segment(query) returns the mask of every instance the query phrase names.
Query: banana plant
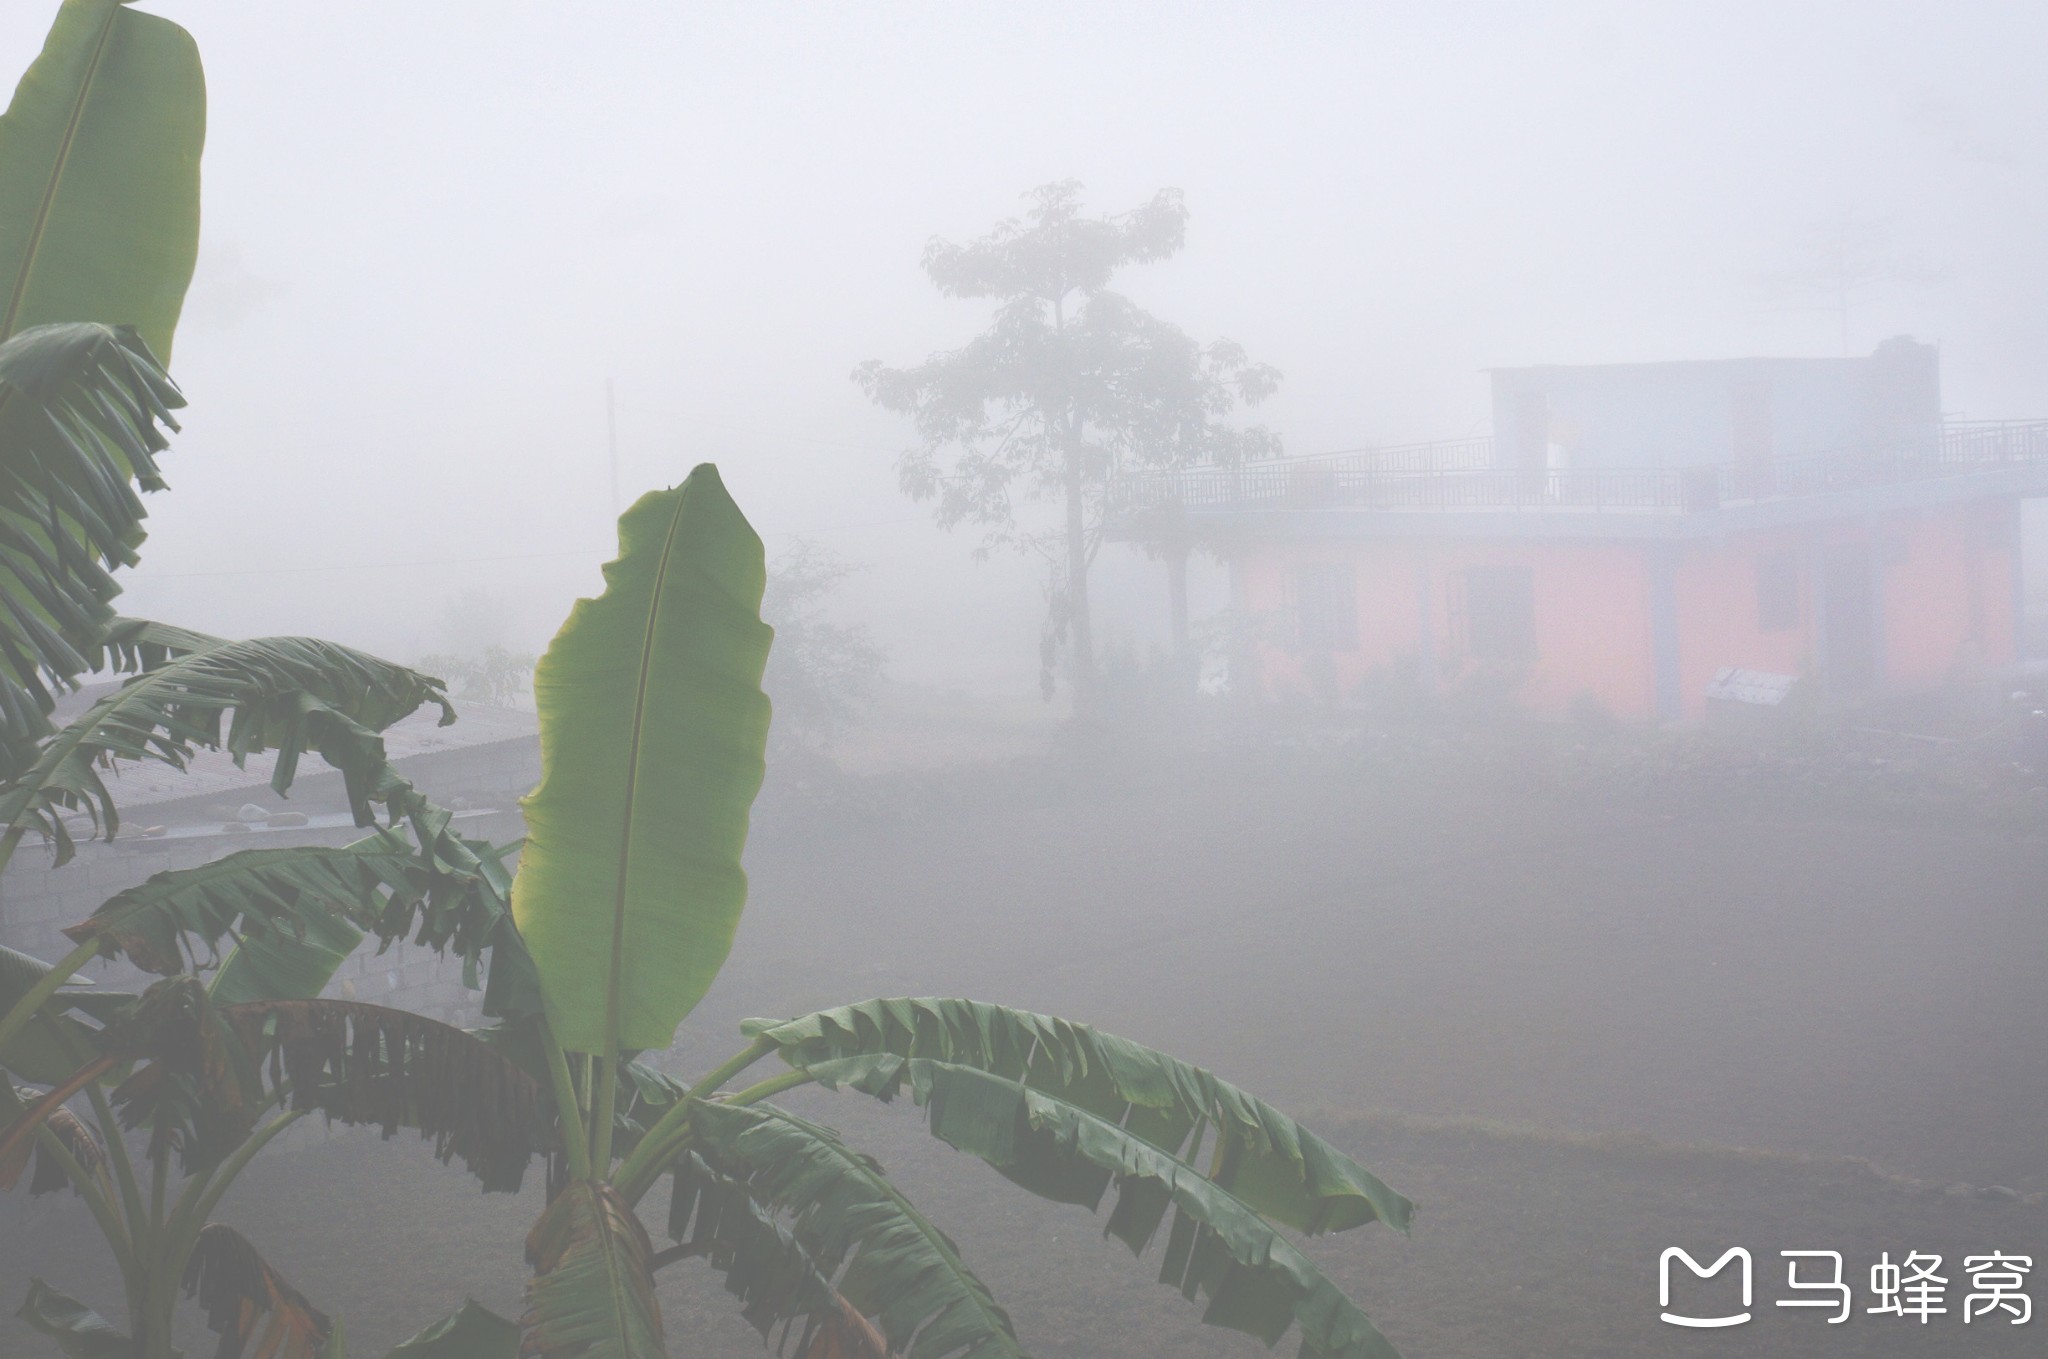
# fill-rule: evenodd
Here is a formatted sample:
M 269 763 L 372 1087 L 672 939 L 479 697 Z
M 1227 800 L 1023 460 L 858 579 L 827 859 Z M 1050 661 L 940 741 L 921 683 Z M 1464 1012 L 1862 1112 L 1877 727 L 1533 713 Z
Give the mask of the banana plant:
M 125 1284 L 128 1331 L 39 1279 L 17 1313 L 73 1359 L 171 1359 L 171 1326 L 180 1291 L 198 1303 L 228 1353 L 254 1352 L 284 1359 L 341 1359 L 341 1328 L 273 1270 L 244 1236 L 212 1216 L 221 1198 L 257 1152 L 301 1118 L 317 1111 L 333 1121 L 419 1128 L 445 1160 L 458 1157 L 491 1188 L 516 1188 L 531 1157 L 553 1146 L 543 1085 L 477 1037 L 413 1014 L 370 1005 L 309 1003 L 362 933 L 351 922 L 443 921 L 479 911 L 502 915 L 507 878 L 493 852 L 475 858 L 476 872 L 453 872 L 421 855 L 407 834 L 387 829 L 351 846 L 244 852 L 198 868 L 168 871 L 117 894 L 69 932 L 84 945 L 166 974 L 136 997 L 62 985 L 56 968 L 18 953 L 0 949 L 0 999 L 12 1032 L 0 1045 L 0 1190 L 14 1188 L 28 1171 L 31 1194 L 70 1188 L 93 1215 Z M 462 1102 L 449 1100 L 449 1072 L 464 1072 Z
M 1059 1018 L 964 1000 L 883 998 L 787 1020 L 749 1022 L 740 1051 L 690 1084 L 649 1078 L 636 1054 L 666 1048 L 727 957 L 745 902 L 742 854 L 750 805 L 761 781 L 769 706 L 758 685 L 772 636 L 757 615 L 764 579 L 761 544 L 708 464 L 677 488 L 649 494 L 625 514 L 602 596 L 579 602 L 536 670 L 543 780 L 524 802 L 528 832 L 511 892 L 512 932 L 499 935 L 488 968 L 514 965 L 539 982 L 533 1013 L 508 1013 L 489 1037 L 506 1051 L 522 1045 L 551 1090 L 563 1170 L 526 1246 L 533 1273 L 519 1325 L 441 1353 L 548 1359 L 653 1359 L 667 1352 L 654 1272 L 684 1258 L 708 1261 L 762 1332 L 794 1326 L 804 1359 L 841 1355 L 990 1359 L 1024 1353 L 1009 1317 L 945 1235 L 867 1158 L 828 1129 L 772 1102 L 781 1092 L 812 1085 L 888 1101 L 906 1092 L 934 1135 L 1038 1195 L 1095 1210 L 1115 1191 L 1105 1230 L 1139 1254 L 1165 1229 L 1160 1279 L 1205 1302 L 1202 1319 L 1273 1340 L 1293 1325 L 1311 1359 L 1386 1359 L 1392 1347 L 1289 1237 L 1386 1222 L 1405 1231 L 1412 1206 L 1343 1153 L 1271 1106 L 1191 1064 Z M 657 1248 L 641 1217 L 650 1193 L 666 1181 L 668 1247 Z M 772 1059 L 781 1069 L 755 1080 L 746 1073 Z
M 102 658 L 103 628 L 112 619 L 113 569 L 134 563 L 145 511 L 138 493 L 163 487 L 156 460 L 183 400 L 164 371 L 197 249 L 206 92 L 196 46 L 182 27 L 114 0 L 64 0 L 40 55 L 25 73 L 0 121 L 0 778 L 14 775 L 49 731 L 54 694 Z
M 768 706 L 759 684 L 771 637 L 757 611 L 764 580 L 761 545 L 711 467 L 624 514 L 605 591 L 579 603 L 545 655 L 534 682 L 542 736 L 541 785 L 524 802 L 528 832 L 508 886 L 502 849 L 458 842 L 408 788 L 415 844 L 393 830 L 343 849 L 249 852 L 182 875 L 159 875 L 71 930 L 81 949 L 126 957 L 166 977 L 89 1037 L 109 1098 L 135 1102 L 127 1062 L 200 1084 L 173 1106 L 200 1166 L 226 1146 L 250 1147 L 247 1109 L 412 1127 L 461 1157 L 489 1190 L 516 1184 L 533 1157 L 547 1160 L 549 1199 L 526 1242 L 532 1276 L 517 1320 L 497 1317 L 473 1303 L 413 1337 L 391 1359 L 662 1359 L 669 1345 L 653 1282 L 659 1269 L 701 1259 L 765 1336 L 794 1332 L 799 1359 L 970 1359 L 1023 1355 L 1010 1318 L 949 1237 L 836 1132 L 773 1101 L 805 1085 L 889 1102 L 907 1093 L 934 1137 L 981 1160 L 1027 1191 L 1094 1211 L 1109 1205 L 1104 1229 L 1136 1255 L 1162 1237 L 1159 1279 L 1203 1303 L 1202 1319 L 1271 1341 L 1298 1327 L 1309 1359 L 1390 1359 L 1392 1348 L 1293 1239 L 1377 1222 L 1406 1230 L 1413 1206 L 1291 1117 L 1197 1066 L 1062 1018 L 954 998 L 870 1000 L 790 1019 L 748 1021 L 731 1058 L 690 1082 L 670 1078 L 638 1059 L 668 1046 L 731 948 L 745 899 L 746 820 L 762 777 Z M 430 1020 L 317 996 L 334 960 L 361 935 L 406 937 L 461 955 L 483 988 L 488 1027 L 466 1036 L 431 1028 Z M 245 1327 L 272 1327 L 289 1359 L 339 1353 L 338 1327 L 306 1326 L 287 1286 L 249 1265 L 234 1297 Z M 53 1086 L 0 1139 L 0 1172 L 29 1140 L 61 1143 L 65 1097 L 102 1098 L 76 1076 Z M 206 1188 L 180 1216 L 154 1286 L 193 1277 L 212 1225 Z M 66 1011 L 105 999 L 47 986 L 47 976 L 21 992 L 38 1025 L 88 1021 Z M 38 1315 L 60 1326 L 114 1328 L 78 1304 L 45 1291 Z M 95 1211 L 120 1225 L 118 1138 L 103 1138 L 100 1165 L 115 1164 Z M 644 1220 L 664 1182 L 667 1246 Z M 75 1185 L 106 1172 L 49 1153 Z

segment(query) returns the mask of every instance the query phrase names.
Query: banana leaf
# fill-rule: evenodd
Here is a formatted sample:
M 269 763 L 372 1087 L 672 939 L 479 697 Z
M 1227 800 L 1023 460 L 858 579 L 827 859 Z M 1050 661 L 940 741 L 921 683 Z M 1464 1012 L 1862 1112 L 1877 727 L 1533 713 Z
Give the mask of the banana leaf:
M 103 1175 L 107 1159 L 105 1148 L 91 1128 L 68 1109 L 60 1108 L 47 1114 L 42 1124 L 76 1165 L 90 1177 L 97 1179 Z M 33 1197 L 68 1188 L 81 1197 L 84 1189 L 72 1179 L 68 1168 L 38 1137 L 29 1193 Z M 16 1088 L 13 1095 L 26 1107 L 31 1108 L 39 1097 L 34 1091 Z
M 654 1288 L 651 1244 L 639 1219 L 607 1183 L 576 1179 L 554 1198 L 528 1235 L 526 1255 L 536 1274 L 527 1287 L 527 1309 L 520 1320 L 522 1359 L 667 1359 L 661 1315 Z
M 50 733 L 54 693 L 108 654 L 106 631 L 116 623 L 110 601 L 119 592 L 111 571 L 136 562 L 145 511 L 138 491 L 163 487 L 155 456 L 168 445 L 161 428 L 176 429 L 171 412 L 185 401 L 133 330 L 80 322 L 43 325 L 0 341 L 0 777 L 13 777 L 33 759 L 35 741 Z M 114 652 L 140 650 L 134 640 Z
M 458 1311 L 426 1328 L 391 1351 L 386 1359 L 518 1359 L 519 1329 L 517 1324 L 468 1299 Z
M 856 1311 L 875 1320 L 893 1350 L 909 1359 L 1021 1359 L 1023 1353 L 1008 1315 L 960 1257 L 955 1244 L 911 1205 L 872 1159 L 848 1148 L 833 1132 L 768 1104 L 739 1107 L 711 1104 L 692 1110 L 693 1144 L 708 1166 L 744 1185 L 755 1202 L 792 1217 L 792 1236 Z M 679 1235 L 691 1213 L 704 1211 L 702 1184 L 693 1180 L 685 1160 L 669 1215 L 671 1235 Z
M 657 1258 L 702 1258 L 723 1277 L 726 1289 L 742 1302 L 742 1314 L 768 1342 L 777 1325 L 784 1328 L 778 1351 L 786 1351 L 789 1330 L 802 1324 L 795 1352 L 800 1359 L 887 1359 L 890 1349 L 886 1337 L 843 1296 L 821 1270 L 809 1247 L 756 1200 L 747 1183 L 713 1169 L 699 1154 L 690 1151 L 676 1164 L 668 1232 L 681 1245 Z
M 57 1085 L 78 1066 L 71 1054 L 91 1051 L 94 1031 L 69 1012 L 76 1011 L 104 1020 L 134 999 L 133 995 L 105 991 L 72 989 L 59 991 L 34 1020 L 0 1046 L 0 1067 L 21 1079 L 42 1085 Z M 0 1014 L 6 1014 L 32 987 L 52 970 L 48 963 L 0 945 Z
M 338 1323 L 316 1307 L 277 1273 L 238 1231 L 219 1223 L 209 1223 L 201 1229 L 186 1265 L 181 1287 L 187 1296 L 195 1299 L 206 1315 L 209 1327 L 222 1337 L 221 1354 L 229 1357 L 248 1353 L 270 1359 L 327 1359 L 338 1354 Z
M 1144 1136 L 1163 1151 L 1174 1155 L 1202 1128 L 1214 1129 L 1222 1144 L 1216 1182 L 1266 1217 L 1308 1233 L 1343 1230 L 1379 1219 L 1405 1232 L 1414 1206 L 1349 1157 L 1277 1108 L 1193 1065 L 1139 1044 L 1055 1017 L 962 999 L 898 999 L 869 1000 L 784 1021 L 748 1020 L 742 1027 L 747 1036 L 772 1042 L 790 1065 L 808 1070 L 844 1058 L 884 1054 L 932 1059 L 985 1070 L 1047 1092 Z M 1072 1187 L 1087 1200 L 1089 1179 Z
M 387 798 L 395 783 L 378 732 L 429 702 L 441 708 L 443 726 L 456 720 L 441 681 L 353 649 L 311 638 L 270 638 L 226 642 L 177 656 L 101 699 L 43 746 L 30 767 L 0 794 L 0 864 L 29 829 L 38 829 L 55 847 L 55 863 L 62 865 L 75 851 L 61 812 L 83 810 L 110 839 L 118 830 L 118 812 L 102 774 L 113 761 L 149 759 L 183 769 L 199 748 L 226 749 L 239 762 L 255 752 L 277 751 L 271 786 L 281 794 L 291 787 L 302 754 L 313 750 L 343 774 L 348 800 L 359 824 L 372 822 L 371 801 Z
M 1051 1199 L 1088 1204 L 1086 1186 L 1115 1184 L 1118 1198 L 1104 1231 L 1142 1255 L 1171 1208 L 1174 1216 L 1159 1278 L 1192 1300 L 1205 1295 L 1204 1323 L 1247 1332 L 1270 1345 L 1298 1322 L 1304 1359 L 1398 1359 L 1395 1351 L 1364 1314 L 1254 1206 L 1138 1132 L 1061 1096 L 986 1069 L 925 1058 L 882 1053 L 814 1063 L 809 1068 L 827 1087 L 855 1089 L 887 1101 L 907 1085 L 937 1138 L 983 1160 L 1015 1183 Z
M 255 1002 L 219 1007 L 220 1020 L 263 1071 L 267 1094 L 294 1109 L 316 1110 L 335 1122 L 378 1126 L 388 1138 L 404 1127 L 432 1140 L 438 1160 L 460 1159 L 488 1192 L 517 1192 L 531 1158 L 550 1155 L 560 1148 L 546 1087 L 509 1057 L 476 1035 L 410 1012 L 359 1002 L 317 999 Z
M 50 1090 L 35 1096 L 25 1109 L 0 1128 L 0 1191 L 11 1190 L 28 1165 L 38 1132 L 63 1115 L 65 1102 L 116 1066 L 115 1059 L 102 1057 L 80 1066 L 63 1081 Z M 22 1092 L 14 1091 L 16 1098 L 23 1098 Z
M 53 1340 L 66 1359 L 133 1359 L 133 1341 L 99 1314 L 38 1278 L 31 1278 L 27 1296 L 15 1315 L 37 1331 Z
M 0 340 L 41 323 L 86 321 L 135 326 L 154 353 L 168 363 L 175 329 L 197 254 L 200 207 L 200 162 L 205 130 L 205 89 L 199 54 L 189 34 L 165 18 L 128 8 L 121 0 L 64 0 L 40 55 L 24 74 L 0 123 L 0 303 Z
M 76 944 L 97 940 L 106 956 L 121 955 L 141 969 L 165 976 L 215 965 L 221 940 L 236 934 L 244 941 L 214 984 L 221 1003 L 244 999 L 291 998 L 289 977 L 271 977 L 279 989 L 264 990 L 264 974 L 248 971 L 276 961 L 293 941 L 344 955 L 361 939 L 360 928 L 376 928 L 395 907 L 409 907 L 437 894 L 464 897 L 470 884 L 434 875 L 405 836 L 388 830 L 341 847 L 307 846 L 241 851 L 193 868 L 162 871 L 110 898 L 88 918 L 65 931 Z M 316 966 L 318 959 L 299 959 L 283 965 L 300 968 Z M 309 992 L 318 995 L 332 968 Z
M 345 961 L 366 938 L 364 932 L 337 913 L 311 913 L 299 934 L 273 928 L 245 935 L 228 954 L 208 985 L 214 1002 L 223 1005 L 266 1000 L 310 999 L 319 996 Z
M 761 543 L 707 464 L 678 488 L 649 493 L 620 519 L 620 557 L 605 567 L 606 589 L 599 598 L 579 600 L 534 673 L 542 746 L 542 780 L 523 802 L 528 834 L 512 895 L 514 918 L 537 968 L 551 1028 L 564 1049 L 592 1053 L 665 1048 L 724 962 L 744 904 L 747 881 L 740 865 L 751 803 L 761 783 L 769 711 L 759 684 L 773 633 L 758 617 L 765 576 Z

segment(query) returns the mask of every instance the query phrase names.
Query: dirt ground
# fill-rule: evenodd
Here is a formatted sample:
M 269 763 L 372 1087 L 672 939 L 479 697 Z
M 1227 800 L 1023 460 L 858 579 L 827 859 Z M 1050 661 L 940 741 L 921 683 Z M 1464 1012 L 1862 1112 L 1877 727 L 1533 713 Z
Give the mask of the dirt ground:
M 1411 1238 L 1368 1227 L 1313 1248 L 1408 1357 L 1556 1355 L 1998 1355 L 2039 1352 L 2039 1327 L 1960 1321 L 1961 1256 L 1992 1251 L 2048 1256 L 2048 1163 L 2047 840 L 1968 819 L 1605 798 L 1539 780 L 1399 779 L 1270 761 L 1172 765 L 1032 796 L 943 798 L 927 813 L 777 833 L 752 852 L 753 900 L 729 967 L 679 1039 L 678 1066 L 701 1067 L 734 1047 L 735 1021 L 882 994 L 965 994 L 1064 1014 L 1175 1051 L 1300 1112 L 1423 1206 Z M 470 1294 L 515 1313 L 528 1196 L 485 1199 L 413 1148 L 347 1136 L 264 1158 L 223 1210 L 349 1327 L 352 1354 L 374 1356 Z M 909 1182 L 1015 1314 L 1027 1348 L 1041 1356 L 1263 1353 L 1256 1341 L 1208 1330 L 1078 1209 L 1042 1206 L 926 1138 L 912 1113 L 804 1096 Z M 0 1201 L 0 1291 L 35 1273 L 85 1296 L 110 1299 L 88 1227 L 64 1199 Z M 1657 1322 L 1656 1257 L 1668 1245 L 1708 1258 L 1739 1244 L 1756 1256 L 1756 1320 L 1726 1332 L 1686 1332 Z M 1866 1315 L 1865 1275 L 1880 1253 L 1942 1252 L 1952 1310 L 1926 1326 Z M 682 1273 L 666 1285 L 675 1353 L 759 1353 L 714 1284 Z M 1782 1249 L 1840 1250 L 1859 1312 L 1842 1327 L 1772 1304 L 1785 1295 Z M 0 1326 L 0 1354 L 42 1352 L 12 1320 Z

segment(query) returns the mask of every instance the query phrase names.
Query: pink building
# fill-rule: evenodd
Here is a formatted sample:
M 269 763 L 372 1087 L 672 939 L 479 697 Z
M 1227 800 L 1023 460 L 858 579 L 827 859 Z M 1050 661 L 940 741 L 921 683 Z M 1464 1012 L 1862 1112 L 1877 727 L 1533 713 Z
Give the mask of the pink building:
M 1235 607 L 1257 622 L 1254 667 L 1264 692 L 1350 698 L 1377 673 L 1441 689 L 1484 671 L 1536 711 L 1559 714 L 1583 695 L 1621 718 L 1677 718 L 1701 715 L 1714 677 L 1729 668 L 1814 679 L 1841 693 L 1924 690 L 2016 660 L 2021 606 L 2019 502 L 2048 492 L 2048 423 L 1943 423 L 1935 349 L 1898 338 L 1860 359 L 1767 359 L 1495 370 L 1494 437 L 1128 477 L 1116 486 L 1117 532 L 1180 552 L 1201 545 L 1229 561 Z

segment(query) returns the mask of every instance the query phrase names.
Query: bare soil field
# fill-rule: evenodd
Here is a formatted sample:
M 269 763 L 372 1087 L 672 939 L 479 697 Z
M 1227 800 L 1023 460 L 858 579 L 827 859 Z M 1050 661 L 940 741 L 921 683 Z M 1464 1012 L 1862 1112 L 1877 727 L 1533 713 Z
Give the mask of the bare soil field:
M 752 852 L 753 900 L 728 969 L 678 1040 L 677 1066 L 699 1069 L 735 1047 L 736 1020 L 884 994 L 966 994 L 1083 1019 L 1195 1060 L 1301 1113 L 1422 1206 L 1410 1238 L 1372 1227 L 1312 1246 L 1407 1356 L 2038 1354 L 2042 1324 L 1962 1323 L 1963 1254 L 2047 1254 L 2048 1058 L 2048 845 L 2023 818 L 1866 811 L 1823 798 L 1649 797 L 1525 774 L 1400 777 L 1345 763 L 1248 758 L 1173 762 L 997 794 L 972 781 L 913 814 L 783 823 Z M 265 1156 L 224 1209 L 314 1298 L 345 1316 L 354 1354 L 376 1356 L 469 1294 L 516 1313 L 520 1241 L 537 1193 L 485 1199 L 417 1147 L 339 1133 L 331 1142 Z M 1209 1329 L 1079 1209 L 1043 1206 L 924 1136 L 910 1108 L 879 1109 L 813 1092 L 801 1098 L 905 1178 L 1012 1309 L 1028 1349 L 1041 1356 L 1250 1355 L 1258 1342 Z M 0 1288 L 17 1291 L 32 1272 L 90 1299 L 115 1297 L 86 1223 L 67 1200 L 0 1199 Z M 1707 1259 L 1739 1244 L 1756 1257 L 1756 1319 L 1729 1331 L 1686 1332 L 1657 1322 L 1657 1255 L 1671 1245 Z M 1869 1265 L 1912 1250 L 1944 1255 L 1951 1311 L 1925 1325 L 1865 1314 Z M 675 1353 L 759 1353 L 715 1283 L 679 1265 L 667 1283 Z M 1844 1326 L 1786 1309 L 1783 1249 L 1842 1251 L 1858 1314 Z M 0 1354 L 42 1352 L 12 1320 L 0 1326 Z

